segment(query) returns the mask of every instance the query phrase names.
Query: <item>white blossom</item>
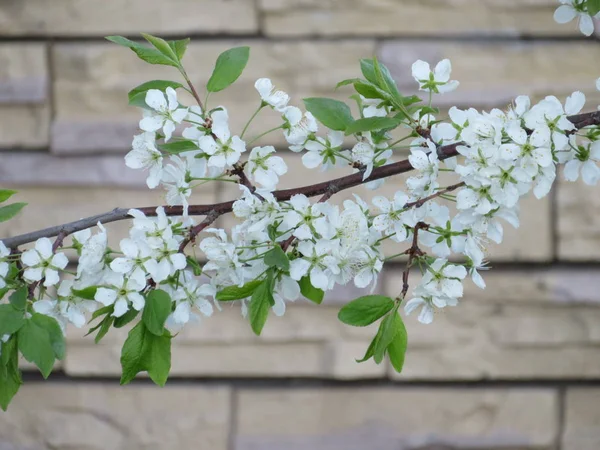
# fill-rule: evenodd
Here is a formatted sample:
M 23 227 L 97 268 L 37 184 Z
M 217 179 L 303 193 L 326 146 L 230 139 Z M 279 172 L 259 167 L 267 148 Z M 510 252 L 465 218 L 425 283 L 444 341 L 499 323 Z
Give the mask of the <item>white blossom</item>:
M 23 275 L 27 281 L 32 282 L 44 280 L 43 285 L 47 287 L 55 285 L 59 282 L 59 272 L 65 269 L 68 263 L 67 257 L 61 252 L 54 253 L 50 239 L 44 237 L 37 240 L 35 244 L 35 248 L 25 251 L 21 256 L 21 261 L 26 268 Z
M 570 22 L 577 18 L 580 31 L 587 36 L 591 36 L 594 32 L 594 23 L 592 18 L 587 11 L 585 4 L 582 0 L 559 0 L 562 5 L 558 7 L 554 14 L 554 20 L 558 23 L 562 24 Z
M 155 132 L 162 129 L 165 137 L 165 142 L 169 141 L 176 126 L 184 120 L 188 113 L 187 108 L 179 108 L 176 91 L 172 87 L 167 87 L 165 93 L 156 89 L 149 89 L 146 94 L 145 99 L 146 103 L 153 111 L 144 110 L 144 117 L 140 122 L 139 127 L 144 131 L 151 132 Z
M 269 105 L 278 111 L 282 112 L 286 107 L 289 100 L 289 96 L 284 92 L 280 90 L 275 90 L 275 89 L 270 79 L 266 78 L 259 78 L 255 83 L 255 87 L 259 94 L 263 102 Z
M 288 170 L 287 166 L 282 158 L 274 155 L 276 149 L 272 146 L 256 147 L 251 151 L 248 162 L 248 167 L 250 174 L 250 179 L 257 182 L 262 187 L 269 190 L 274 190 L 279 181 L 279 177 L 285 174 Z
M 445 93 L 453 91 L 459 86 L 459 82 L 455 80 L 450 81 L 451 67 L 451 62 L 447 58 L 438 63 L 433 71 L 431 69 L 429 64 L 421 60 L 416 61 L 412 66 L 412 76 L 419 84 L 420 90 L 428 91 L 436 93 Z

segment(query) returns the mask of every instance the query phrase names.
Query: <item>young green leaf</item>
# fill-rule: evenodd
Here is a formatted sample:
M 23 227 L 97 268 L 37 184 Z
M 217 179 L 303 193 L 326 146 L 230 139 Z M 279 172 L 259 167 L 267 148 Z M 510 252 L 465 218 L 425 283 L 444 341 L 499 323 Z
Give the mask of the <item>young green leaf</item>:
M 179 63 L 176 61 L 166 56 L 156 49 L 150 48 L 120 36 L 108 36 L 106 39 L 119 45 L 129 48 L 136 53 L 139 58 L 150 64 L 171 66 L 179 68 Z
M 251 296 L 258 286 L 263 283 L 263 280 L 256 279 L 248 282 L 241 287 L 237 286 L 229 286 L 223 289 L 216 294 L 216 299 L 219 301 L 229 301 L 240 300 Z
M 95 329 L 99 328 L 98 334 L 94 338 L 95 343 L 98 344 L 101 340 L 109 331 L 116 317 L 107 314 L 100 324 L 93 329 L 92 329 L 87 333 L 89 334 L 95 330 Z
M 0 289 L 0 300 L 2 300 L 2 299 L 10 289 L 7 287 Z
M 5 222 L 17 215 L 28 203 L 18 202 L 20 203 L 15 203 L 1 207 L 0 208 L 0 222 Z
M 17 335 L 18 341 L 18 347 L 24 358 L 28 361 L 33 363 L 38 367 L 44 378 L 47 378 L 51 372 L 55 361 L 55 352 L 48 331 L 33 320 L 27 320 L 23 326 L 19 330 Z
M 145 33 L 141 33 L 142 36 L 162 54 L 174 62 L 179 63 L 179 58 L 173 47 L 170 46 L 168 42 L 161 38 Z
M 357 358 L 356 363 L 361 363 L 366 361 L 373 357 L 374 353 L 374 350 L 377 344 L 377 339 L 378 341 L 379 334 L 377 333 L 375 337 L 372 340 L 365 354 L 362 359 L 358 360 Z
M 218 92 L 233 84 L 239 77 L 245 68 L 249 58 L 249 47 L 237 47 L 228 50 L 220 54 L 217 60 L 212 74 L 207 84 L 207 90 L 210 92 Z
M 391 363 L 395 370 L 399 373 L 401 372 L 403 367 L 407 348 L 408 338 L 406 329 L 402 319 L 399 314 L 394 314 L 395 327 L 398 331 L 392 341 L 387 348 L 387 352 Z
M 114 310 L 114 305 L 109 305 L 104 307 L 103 307 L 93 312 L 91 317 L 90 322 L 101 316 L 105 315 L 106 314 L 111 314 Z M 81 298 L 85 298 L 87 297 L 83 297 Z M 72 292 L 74 292 L 73 289 Z M 77 291 L 80 292 L 82 291 Z
M 252 330 L 259 336 L 266 322 L 270 308 L 274 305 L 272 276 L 272 272 L 269 272 L 268 277 L 257 287 L 252 295 L 249 305 L 249 318 Z
M 0 189 L 0 203 L 1 203 L 7 200 L 12 196 L 18 192 L 14 190 L 10 190 Z
M 336 85 L 335 89 L 337 89 L 344 86 L 356 83 L 356 82 L 360 82 L 364 81 L 359 78 L 352 78 L 350 79 L 346 79 L 341 81 Z
M 172 41 L 167 41 L 167 42 L 171 48 L 172 48 L 175 53 L 180 63 L 187 49 L 187 47 L 190 41 L 190 37 L 185 39 Z
M 28 289 L 25 285 L 15 291 L 10 295 L 9 300 L 10 304 L 16 309 L 20 311 L 25 311 L 26 305 L 27 305 Z
M 275 245 L 274 248 L 265 254 L 264 259 L 265 264 L 270 267 L 277 267 L 285 271 L 289 271 L 290 267 L 289 259 L 286 254 L 283 250 L 279 245 Z
M 299 282 L 301 293 L 304 297 L 313 302 L 317 304 L 321 304 L 323 300 L 324 296 L 324 291 L 320 289 L 313 287 L 308 276 L 306 276 L 301 278 Z
M 48 332 L 50 343 L 53 349 L 55 357 L 60 360 L 64 359 L 66 347 L 64 335 L 56 319 L 42 314 L 34 313 L 30 320 L 38 326 L 44 329 Z
M 171 312 L 172 301 L 168 293 L 160 289 L 156 289 L 149 292 L 146 296 L 146 300 L 142 316 L 142 320 L 149 331 L 157 336 L 161 336 L 165 333 L 164 325 L 167 318 Z
M 366 98 L 371 99 L 379 99 L 389 101 L 391 102 L 391 96 L 386 92 L 382 90 L 374 84 L 367 82 L 361 82 L 363 81 L 354 83 L 354 87 L 357 92 Z
M 587 4 L 588 10 L 588 14 L 592 16 L 594 16 L 600 13 L 600 0 L 588 0 Z
M 188 140 L 181 140 L 177 141 L 164 144 L 159 144 L 158 148 L 163 151 L 167 152 L 171 154 L 176 154 L 187 151 L 198 150 L 198 145 L 194 141 Z
M 311 112 L 316 119 L 328 128 L 339 131 L 345 131 L 346 129 L 354 120 L 351 114 L 350 108 L 343 102 L 337 100 L 326 98 L 307 98 L 303 100 L 307 111 Z
M 0 408 L 5 411 L 6 411 L 10 402 L 19 389 L 22 383 L 21 373 L 18 367 L 18 351 L 17 347 L 16 336 L 13 336 L 10 340 L 2 344 L 2 365 L 0 368 Z
M 122 316 L 115 318 L 113 324 L 115 328 L 121 328 L 123 327 L 135 319 L 139 313 L 140 312 L 133 308 L 131 308 Z
M 348 303 L 339 312 L 338 317 L 340 321 L 349 325 L 356 326 L 367 326 L 375 322 L 389 312 L 395 305 L 394 301 L 388 297 L 377 295 L 371 295 L 358 298 Z
M 356 120 L 347 127 L 345 134 L 347 136 L 358 133 L 387 129 L 391 129 L 397 127 L 401 123 L 401 119 L 389 117 L 370 117 Z
M 74 295 L 80 298 L 88 300 L 95 300 L 95 295 L 97 291 L 97 286 L 90 286 L 80 290 L 72 288 L 71 291 Z M 92 320 L 105 312 L 110 310 L 112 313 L 113 306 L 111 305 L 102 308 L 98 310 L 96 310 L 92 316 Z
M 202 268 L 196 258 L 191 256 L 186 256 L 186 260 L 189 267 L 191 267 L 193 272 L 195 276 L 200 276 L 202 273 Z
M 166 382 L 170 370 L 171 360 L 171 337 L 167 331 L 161 336 L 157 336 L 150 332 L 145 326 L 143 321 L 140 321 L 129 333 L 127 338 L 122 348 L 121 359 L 122 370 L 121 385 L 129 383 L 140 372 L 147 371 L 151 379 L 158 385 L 163 386 Z
M 378 334 L 379 336 L 376 343 L 373 356 L 376 363 L 378 364 L 382 361 L 386 351 L 400 330 L 397 326 L 395 318 L 398 314 L 395 310 L 382 320 Z
M 8 304 L 0 305 L 0 337 L 6 334 L 11 335 L 19 330 L 26 322 L 24 318 L 24 312 L 16 309 L 13 305 Z

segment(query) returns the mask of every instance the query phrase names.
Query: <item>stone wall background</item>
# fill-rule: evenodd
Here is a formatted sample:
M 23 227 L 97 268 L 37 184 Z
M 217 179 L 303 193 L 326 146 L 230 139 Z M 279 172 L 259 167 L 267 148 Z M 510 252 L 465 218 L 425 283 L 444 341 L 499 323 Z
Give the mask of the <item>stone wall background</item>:
M 596 450 L 600 445 L 600 198 L 594 188 L 559 181 L 551 195 L 541 201 L 527 199 L 523 204 L 521 230 L 508 230 L 505 245 L 489 251 L 493 267 L 485 292 L 469 286 L 461 306 L 440 313 L 431 327 L 408 318 L 410 348 L 404 373 L 398 377 L 387 365 L 356 364 L 375 330 L 344 327 L 335 318 L 340 305 L 360 294 L 356 289 L 336 290 L 320 308 L 298 301 L 283 318 L 270 318 L 262 338 L 254 337 L 235 309 L 228 309 L 178 337 L 173 352 L 173 378 L 163 390 L 143 380 L 126 387 L 118 387 L 120 346 L 126 333 L 113 332 L 98 346 L 76 329 L 69 334 L 67 358 L 47 382 L 31 371 L 8 413 L 0 413 L 0 450 L 138 449 L 287 450 L 374 449 L 533 449 Z M 9 236 L 121 206 L 143 206 L 161 203 L 161 192 L 146 191 L 142 175 L 125 167 L 122 158 L 137 127 L 138 111 L 127 106 L 126 91 L 146 80 L 177 76 L 171 69 L 142 64 L 132 53 L 102 40 L 108 33 L 135 36 L 141 31 L 172 37 L 193 36 L 185 64 L 198 87 L 206 82 L 219 51 L 241 43 L 252 47 L 251 60 L 241 80 L 211 101 L 227 105 L 234 124 L 240 127 L 258 103 L 252 83 L 264 75 L 292 94 L 294 103 L 307 96 L 347 96 L 350 92 L 332 91 L 337 81 L 359 75 L 358 59 L 376 54 L 392 71 L 402 91 L 414 90 L 409 67 L 417 57 L 433 62 L 449 56 L 461 89 L 439 99 L 441 106 L 504 107 L 517 94 L 565 96 L 581 88 L 589 98 L 588 110 L 600 103 L 593 81 L 600 75 L 600 47 L 597 39 L 583 40 L 573 24 L 559 27 L 552 19 L 555 0 L 106 0 L 1 0 L 0 5 L 0 186 L 19 189 L 19 200 L 31 203 L 19 218 L 0 226 L 0 235 Z M 193 198 L 199 204 L 231 199 L 236 191 L 209 186 Z M 378 290 L 395 296 L 400 289 L 400 268 L 391 266 L 384 273 Z M 299 169 L 286 179 L 286 188 L 322 178 L 322 174 Z M 112 227 L 116 242 L 126 228 L 121 224 Z M 383 192 L 390 194 L 401 180 L 390 180 Z M 291 167 L 299 167 L 296 155 L 286 154 Z M 282 140 L 262 141 L 281 146 Z M 261 127 L 268 128 L 267 114 Z

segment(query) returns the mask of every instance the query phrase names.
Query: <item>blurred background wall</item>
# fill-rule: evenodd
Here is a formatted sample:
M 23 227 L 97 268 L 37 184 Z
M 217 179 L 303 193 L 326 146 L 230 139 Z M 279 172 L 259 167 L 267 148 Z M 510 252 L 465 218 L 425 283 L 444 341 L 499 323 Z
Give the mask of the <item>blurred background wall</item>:
M 31 370 L 8 413 L 0 413 L 0 450 L 150 449 L 255 450 L 270 449 L 394 449 L 599 449 L 600 445 L 600 200 L 597 189 L 560 181 L 544 200 L 525 199 L 519 232 L 507 227 L 505 245 L 489 252 L 494 270 L 487 276 L 488 290 L 480 291 L 469 283 L 459 308 L 447 308 L 427 327 L 408 317 L 409 347 L 404 374 L 395 375 L 388 365 L 356 364 L 376 330 L 345 327 L 335 318 L 340 305 L 362 293 L 351 287 L 333 292 L 320 307 L 299 300 L 282 318 L 270 317 L 262 337 L 255 338 L 235 307 L 184 331 L 174 342 L 171 380 L 163 390 L 143 380 L 126 387 L 118 387 L 120 347 L 126 332 L 112 331 L 99 346 L 74 328 L 69 334 L 66 358 L 47 382 Z M 0 225 L 0 236 L 9 236 L 114 208 L 162 204 L 162 193 L 145 189 L 143 174 L 126 168 L 123 161 L 137 127 L 140 112 L 127 106 L 127 91 L 149 79 L 176 79 L 175 70 L 142 64 L 131 52 L 102 40 L 109 33 L 136 37 L 141 30 L 171 38 L 192 37 L 185 67 L 199 88 L 207 81 L 218 53 L 234 45 L 251 45 L 251 62 L 235 85 L 210 100 L 228 107 L 236 132 L 259 103 L 253 82 L 264 75 L 292 95 L 292 105 L 309 96 L 348 97 L 350 91 L 332 91 L 338 80 L 359 76 L 358 58 L 378 56 L 392 71 L 403 93 L 415 91 L 409 65 L 418 58 L 434 63 L 449 56 L 460 90 L 438 99 L 440 106 L 506 107 L 517 94 L 530 94 L 535 100 L 552 93 L 563 99 L 576 88 L 585 91 L 592 111 L 600 101 L 593 82 L 600 76 L 600 48 L 597 37 L 584 40 L 574 25 L 558 26 L 551 18 L 558 1 L 549 0 L 0 0 L 0 186 L 19 189 L 18 200 L 31 204 L 16 220 Z M 304 170 L 296 154 L 285 155 L 292 170 L 283 187 L 294 187 L 326 178 L 323 174 Z M 210 185 L 192 198 L 196 204 L 230 200 L 238 191 Z M 381 278 L 378 291 L 395 296 L 399 293 L 401 265 L 389 266 Z M 127 230 L 124 223 L 112 227 L 114 246 Z M 391 196 L 403 179 L 389 180 L 382 192 Z M 254 130 L 267 130 L 268 113 Z M 283 148 L 281 138 L 263 140 Z

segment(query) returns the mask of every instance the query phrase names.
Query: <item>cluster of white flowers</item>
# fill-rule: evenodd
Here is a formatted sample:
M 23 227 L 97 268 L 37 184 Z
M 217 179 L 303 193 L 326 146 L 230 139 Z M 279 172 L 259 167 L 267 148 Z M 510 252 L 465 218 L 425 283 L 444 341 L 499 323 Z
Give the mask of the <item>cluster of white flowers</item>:
M 486 288 L 480 271 L 486 269 L 487 242 L 502 243 L 504 221 L 518 228 L 519 199 L 532 191 L 538 199 L 548 194 L 557 175 L 557 164 L 564 164 L 565 179 L 595 185 L 600 178 L 600 128 L 577 130 L 567 117 L 580 113 L 585 103 L 585 94 L 576 91 L 563 102 L 551 95 L 533 106 L 527 96 L 518 97 L 506 111 L 495 109 L 488 112 L 450 108 L 450 122 L 438 121 L 431 97 L 455 90 L 460 84 L 451 78 L 451 62 L 443 59 L 433 67 L 419 59 L 411 68 L 418 89 L 429 93 L 429 104 L 413 105 L 410 113 L 385 99 L 358 97 L 361 118 L 387 118 L 400 112 L 404 118 L 400 125 L 412 130 L 413 136 L 396 141 L 387 128 L 353 132 L 354 144 L 344 149 L 344 131 L 327 130 L 319 134 L 318 122 L 311 112 L 289 105 L 290 97 L 265 78 L 255 81 L 261 104 L 281 114 L 281 129 L 291 151 L 301 153 L 306 168 L 326 170 L 342 167 L 361 172 L 364 182 L 376 167 L 391 164 L 396 150 L 407 150 L 413 172 L 392 198 L 375 196 L 370 205 L 357 196 L 339 206 L 328 201 L 334 190 L 315 203 L 301 193 L 281 202 L 274 193 L 281 178 L 289 169 L 272 145 L 252 147 L 245 162 L 246 142 L 230 131 L 228 111 L 222 106 L 209 110 L 181 105 L 173 88 L 146 91 L 144 116 L 125 161 L 130 168 L 148 170 L 147 184 L 150 189 L 164 187 L 167 206 L 183 205 L 183 216 L 169 218 L 161 206 L 150 217 L 138 210 L 128 211 L 133 220 L 129 236 L 120 242 L 119 251 L 109 248 L 106 230 L 99 222 L 95 235 L 88 229 L 74 234 L 72 248 L 78 251 L 78 263 L 72 279 L 61 280 L 60 272 L 67 273 L 68 258 L 46 238 L 39 239 L 32 248 L 14 257 L 0 240 L 0 290 L 6 286 L 11 262 L 19 258 L 24 280 L 38 290 L 32 309 L 57 319 L 63 328 L 69 321 L 80 328 L 86 321 L 86 314 L 104 306 L 115 319 L 144 309 L 147 294 L 158 287 L 169 294 L 174 305 L 166 325 L 173 331 L 220 308 L 216 295 L 226 287 L 243 287 L 273 272 L 273 313 L 283 315 L 288 301 L 298 300 L 303 282 L 323 291 L 352 282 L 358 287 L 374 290 L 385 260 L 408 254 L 410 266 L 418 266 L 423 276 L 404 303 L 406 314 L 420 308 L 419 321 L 431 323 L 435 309 L 456 305 L 463 294 L 463 283 L 468 276 L 479 288 Z M 239 181 L 241 193 L 231 209 L 240 222 L 228 233 L 223 229 L 202 227 L 204 235 L 188 257 L 184 254 L 194 222 L 187 214 L 193 189 L 208 181 Z M 589 35 L 594 29 L 584 0 L 562 0 L 555 17 L 560 23 L 579 17 L 581 30 Z M 453 172 L 457 183 L 449 187 L 440 184 L 440 171 Z M 384 245 L 405 245 L 394 257 L 385 258 L 382 249 Z M 249 294 L 238 302 L 244 315 L 248 313 Z M 444 153 L 444 146 L 454 145 L 459 158 Z M 201 266 L 196 263 L 196 247 L 207 261 Z M 370 189 L 378 189 L 384 180 L 366 182 Z

